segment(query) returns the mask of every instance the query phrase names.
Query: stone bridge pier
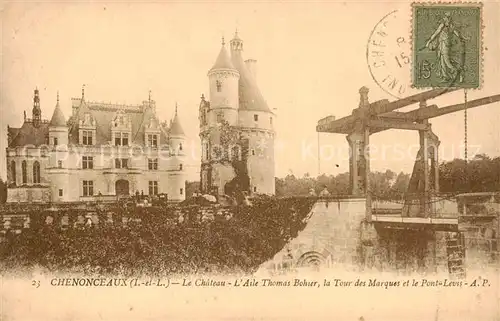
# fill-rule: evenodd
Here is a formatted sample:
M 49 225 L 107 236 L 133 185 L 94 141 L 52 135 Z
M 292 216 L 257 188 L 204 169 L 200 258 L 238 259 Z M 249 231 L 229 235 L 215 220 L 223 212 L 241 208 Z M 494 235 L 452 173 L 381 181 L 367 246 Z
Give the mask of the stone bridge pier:
M 367 222 L 365 213 L 366 203 L 365 198 L 322 199 L 315 203 L 307 219 L 307 225 L 303 230 L 269 261 L 262 265 L 260 271 L 266 271 L 270 273 L 279 273 L 288 270 L 298 270 L 309 269 L 316 270 L 338 268 L 344 271 L 381 271 L 434 272 L 440 267 L 445 269 L 445 255 L 442 245 L 444 241 L 444 233 L 425 230 L 387 229 L 374 222 Z M 442 257 L 440 265 L 436 261 L 436 257 Z

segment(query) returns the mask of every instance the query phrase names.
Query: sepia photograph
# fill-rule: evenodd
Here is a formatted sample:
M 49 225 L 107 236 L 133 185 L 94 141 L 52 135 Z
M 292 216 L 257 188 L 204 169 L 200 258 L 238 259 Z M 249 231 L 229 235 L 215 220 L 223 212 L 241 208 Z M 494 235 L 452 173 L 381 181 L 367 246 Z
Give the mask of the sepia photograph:
M 0 321 L 114 320 L 425 321 L 500 321 L 500 1 L 376 1 L 6 1 L 0 3 L 2 24 L 0 102 Z

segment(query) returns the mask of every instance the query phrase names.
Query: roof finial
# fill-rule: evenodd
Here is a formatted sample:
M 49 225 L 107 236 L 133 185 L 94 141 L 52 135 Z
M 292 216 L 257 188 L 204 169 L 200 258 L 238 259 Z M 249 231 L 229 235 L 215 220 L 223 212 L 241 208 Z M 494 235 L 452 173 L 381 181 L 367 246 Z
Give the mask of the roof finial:
M 222 46 L 226 45 L 225 44 L 225 40 L 223 35 L 222 37 Z
M 82 99 L 81 97 L 82 101 L 84 100 L 85 90 L 85 84 L 83 84 L 82 87 Z
M 238 29 L 236 26 L 235 33 L 235 37 L 238 37 Z
M 175 108 L 175 115 L 177 115 L 178 105 L 176 101 Z
M 205 98 L 205 97 L 203 93 L 201 95 L 201 100 L 203 100 L 204 102 Z
M 57 91 L 57 104 L 59 104 L 59 91 Z
M 151 90 L 149 90 L 149 94 L 148 98 L 149 106 L 151 106 Z

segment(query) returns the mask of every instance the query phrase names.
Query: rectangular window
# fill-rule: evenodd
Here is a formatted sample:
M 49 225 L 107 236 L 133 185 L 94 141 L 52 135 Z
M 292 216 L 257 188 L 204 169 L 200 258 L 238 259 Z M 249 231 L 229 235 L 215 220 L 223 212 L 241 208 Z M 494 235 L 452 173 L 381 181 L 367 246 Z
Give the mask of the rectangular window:
M 158 193 L 158 182 L 156 181 L 149 181 L 149 195 L 157 195 Z
M 253 191 L 256 192 L 257 192 L 257 188 L 258 187 L 254 186 Z
M 183 191 L 184 192 L 182 187 L 181 189 L 180 187 L 180 195 L 183 195 Z
M 93 196 L 93 181 L 89 181 L 85 180 L 83 182 L 83 196 Z
M 128 146 L 128 133 L 122 133 L 122 145 L 124 146 Z
M 59 189 L 59 196 L 62 197 L 63 195 L 63 189 Z
M 56 137 L 54 137 L 53 142 L 54 142 L 54 146 L 57 146 L 58 144 L 58 138 Z
M 154 134 L 149 134 L 148 137 L 148 142 L 149 146 L 156 147 L 158 146 L 158 136 Z
M 118 132 L 116 133 L 115 134 L 115 146 L 128 146 L 129 138 L 129 134 L 127 133 Z
M 117 158 L 116 160 L 115 158 L 115 168 L 128 168 L 128 159 L 121 159 Z
M 158 159 L 148 159 L 148 169 L 151 170 L 157 170 L 158 168 Z
M 254 114 L 254 121 L 258 121 L 258 114 Z
M 93 157 L 89 156 L 82 156 L 82 168 L 85 169 L 93 169 Z
M 93 144 L 93 140 L 92 131 L 84 131 L 82 132 L 83 136 L 83 145 L 91 145 Z
M 62 162 L 60 159 L 58 162 L 58 168 L 62 168 Z
M 271 126 L 273 124 L 273 120 L 271 116 L 270 118 L 270 122 Z

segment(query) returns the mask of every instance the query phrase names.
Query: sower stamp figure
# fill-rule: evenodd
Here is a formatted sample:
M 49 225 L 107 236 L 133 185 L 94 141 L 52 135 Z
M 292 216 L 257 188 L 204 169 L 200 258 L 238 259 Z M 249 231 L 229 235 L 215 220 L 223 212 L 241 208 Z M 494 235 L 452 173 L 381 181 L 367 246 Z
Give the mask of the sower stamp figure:
M 482 35 L 481 22 L 482 16 L 481 11 L 483 7 L 479 4 L 442 4 L 414 3 L 413 8 L 413 22 L 412 35 L 413 39 L 412 84 L 414 88 L 447 88 L 451 87 L 466 88 L 479 88 L 481 83 L 481 61 Z
M 463 42 L 469 39 L 462 36 L 453 24 L 450 13 L 446 12 L 438 27 L 427 42 L 425 46 L 431 50 L 436 50 L 437 54 L 438 62 L 440 66 L 440 72 L 439 74 L 442 81 L 447 82 L 458 76 L 458 81 L 463 83 L 463 70 L 462 66 L 451 58 L 451 54 L 453 43 L 453 37 L 455 36 Z M 436 37 L 437 39 L 437 45 L 436 42 Z

